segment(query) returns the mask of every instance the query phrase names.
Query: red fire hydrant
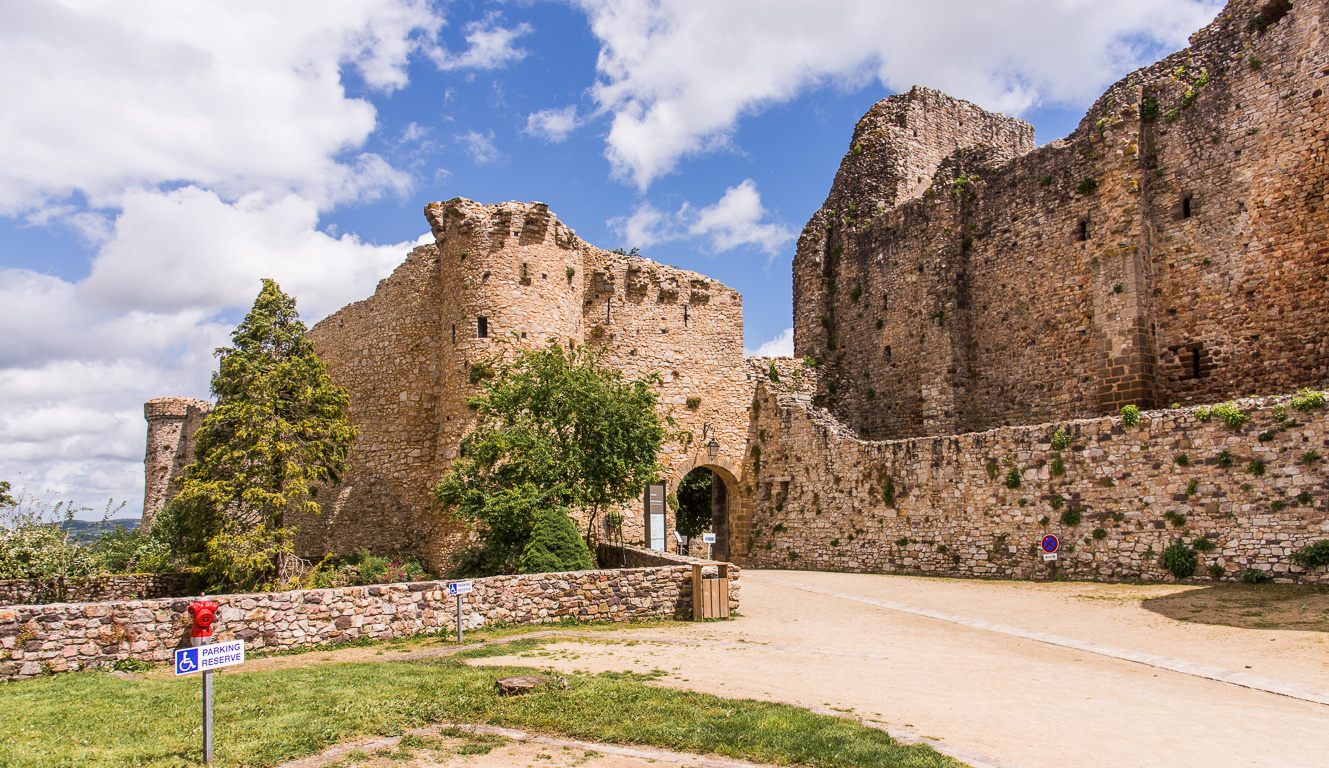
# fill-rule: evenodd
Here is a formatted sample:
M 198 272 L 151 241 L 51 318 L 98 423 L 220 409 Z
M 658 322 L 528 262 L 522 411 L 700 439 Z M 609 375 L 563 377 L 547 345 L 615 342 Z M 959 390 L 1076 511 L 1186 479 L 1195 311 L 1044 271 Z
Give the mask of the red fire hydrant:
M 191 638 L 199 638 L 212 637 L 212 625 L 214 621 L 217 608 L 217 604 L 211 601 L 201 599 L 193 602 L 188 609 L 191 614 L 193 622 L 190 633 Z

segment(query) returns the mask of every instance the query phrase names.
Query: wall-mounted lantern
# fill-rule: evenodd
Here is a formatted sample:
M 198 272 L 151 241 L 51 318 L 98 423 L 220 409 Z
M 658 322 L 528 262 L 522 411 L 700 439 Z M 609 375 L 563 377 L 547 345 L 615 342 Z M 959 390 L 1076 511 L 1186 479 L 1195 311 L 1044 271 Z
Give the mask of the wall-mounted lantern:
M 707 449 L 708 455 L 711 459 L 715 459 L 718 455 L 720 446 L 717 440 L 712 438 L 707 445 Z

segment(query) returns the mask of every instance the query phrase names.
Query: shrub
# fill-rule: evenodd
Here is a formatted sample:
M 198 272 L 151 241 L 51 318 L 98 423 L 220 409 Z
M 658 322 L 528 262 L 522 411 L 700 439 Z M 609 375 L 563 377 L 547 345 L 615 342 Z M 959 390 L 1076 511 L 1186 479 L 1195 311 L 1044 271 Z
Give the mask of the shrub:
M 1217 579 L 1223 577 L 1225 570 L 1223 566 L 1215 563 L 1208 566 L 1207 571 L 1212 578 Z
M 1195 496 L 1198 490 L 1198 479 L 1192 478 L 1187 483 L 1185 492 L 1187 496 Z
M 1050 517 L 1045 515 L 1038 521 L 1040 526 L 1045 527 L 1049 525 L 1051 521 Z
M 1080 510 L 1072 508 L 1065 511 L 1060 517 L 1061 524 L 1069 527 L 1079 525 L 1082 521 L 1082 515 Z
M 1040 180 L 1040 186 L 1050 186 L 1053 182 L 1053 177 L 1050 175 L 1044 175 Z
M 693 396 L 686 399 L 686 407 L 690 409 L 695 410 L 699 408 L 702 402 L 702 397 Z
M 1101 527 L 1099 528 L 1095 528 L 1092 532 L 1092 538 L 1096 540 L 1101 540 L 1107 537 L 1107 531 Z
M 1316 409 L 1323 408 L 1326 403 L 1325 397 L 1322 393 L 1313 391 L 1307 388 L 1304 388 L 1296 393 L 1291 401 L 1291 406 L 1298 411 L 1305 412 Z
M 1145 97 L 1141 103 L 1140 114 L 1142 122 L 1149 123 L 1155 122 L 1158 118 L 1160 109 L 1157 100 L 1152 97 Z
M 1209 406 L 1200 406 L 1195 409 L 1194 413 L 1197 419 L 1201 421 L 1206 422 L 1210 420 L 1212 415 L 1213 409 Z
M 1242 582 L 1250 584 L 1259 584 L 1268 581 L 1271 577 L 1264 571 L 1254 568 L 1248 568 L 1242 572 L 1240 578 Z
M 1051 445 L 1054 451 L 1060 451 L 1066 450 L 1071 444 L 1071 436 L 1061 429 L 1058 429 L 1051 438 Z
M 1321 540 L 1305 547 L 1292 555 L 1293 562 L 1304 568 L 1311 569 L 1323 566 L 1329 565 L 1329 540 Z
M 572 280 L 576 273 L 576 269 L 570 266 L 568 266 L 565 271 L 566 277 L 569 281 Z
M 1275 433 L 1268 431 L 1258 433 L 1257 440 L 1261 442 L 1269 442 L 1275 439 Z
M 1063 496 L 1058 494 L 1052 496 L 1049 500 L 1050 505 L 1053 510 L 1059 510 L 1064 506 L 1065 500 Z
M 1265 464 L 1263 460 L 1257 458 L 1248 463 L 1246 471 L 1251 474 L 1257 477 L 1263 476 L 1265 473 Z
M 1054 458 L 1050 465 L 1050 471 L 1052 476 L 1057 477 L 1063 476 L 1065 473 L 1065 464 L 1060 456 Z
M 1281 405 L 1274 406 L 1271 410 L 1272 417 L 1278 422 L 1282 422 L 1286 420 L 1287 416 L 1287 405 Z
M 1185 467 L 1189 466 L 1190 462 L 1189 458 L 1187 454 L 1178 454 L 1174 459 L 1174 461 L 1178 466 Z
M 1133 427 L 1140 423 L 1141 415 L 1137 406 L 1133 404 L 1121 407 L 1120 412 L 1124 426 Z
M 1316 450 L 1313 449 L 1303 454 L 1300 458 L 1301 462 L 1307 466 L 1311 466 L 1320 461 L 1321 457 Z
M 1009 489 L 1017 489 L 1021 487 L 1022 481 L 1020 470 L 1016 467 L 1012 467 L 1006 474 L 1004 484 Z
M 1164 520 L 1170 523 L 1175 527 L 1179 528 L 1186 526 L 1186 516 L 1172 510 L 1168 510 L 1163 516 Z
M 995 479 L 997 475 L 999 467 L 997 462 L 994 460 L 989 460 L 984 467 L 989 479 Z
M 903 547 L 907 546 L 909 542 L 907 538 L 903 538 L 898 539 L 894 542 L 897 547 Z
M 469 378 L 471 384 L 477 384 L 483 381 L 495 378 L 495 371 L 493 365 L 487 361 L 472 363 L 470 367 Z
M 1217 454 L 1216 457 L 1217 462 L 1220 467 L 1230 467 L 1234 462 L 1234 458 L 1230 452 L 1225 450 Z
M 852 302 L 857 302 L 862 294 L 861 284 L 856 283 L 849 293 Z
M 1086 196 L 1096 191 L 1099 185 L 1098 181 L 1094 178 L 1088 177 L 1081 180 L 1077 186 L 1077 192 L 1081 195 Z
M 1215 545 L 1211 540 L 1206 537 L 1201 536 L 1192 542 L 1192 547 L 1199 552 L 1209 552 L 1215 550 Z
M 1239 428 L 1248 420 L 1248 415 L 1233 403 L 1224 403 L 1213 407 L 1212 412 L 1222 420 L 1224 424 L 1232 428 Z
M 889 506 L 894 506 L 896 495 L 894 483 L 892 478 L 886 477 L 883 482 L 883 501 Z
M 1299 504 L 1304 506 L 1312 503 L 1313 498 L 1310 492 L 1303 491 L 1297 495 L 1296 499 Z
M 1196 552 L 1182 542 L 1178 541 L 1171 544 L 1164 550 L 1161 560 L 1163 568 L 1179 579 L 1187 578 L 1193 575 L 1198 565 L 1198 557 Z
M 1251 56 L 1248 60 L 1248 64 L 1249 68 L 1253 71 L 1259 71 L 1262 67 L 1262 60 L 1255 56 Z

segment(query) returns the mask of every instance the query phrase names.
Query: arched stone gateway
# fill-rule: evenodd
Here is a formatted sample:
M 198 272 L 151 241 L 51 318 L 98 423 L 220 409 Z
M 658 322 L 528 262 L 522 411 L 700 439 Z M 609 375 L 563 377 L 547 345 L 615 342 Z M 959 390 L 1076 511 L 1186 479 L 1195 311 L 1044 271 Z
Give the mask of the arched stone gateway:
M 712 530 L 716 535 L 716 542 L 712 548 L 712 559 L 732 562 L 742 566 L 746 560 L 741 546 L 731 546 L 731 542 L 742 542 L 749 532 L 751 516 L 751 497 L 741 486 L 738 478 L 741 470 L 726 458 L 698 456 L 676 465 L 667 483 L 667 493 L 676 493 L 682 480 L 695 469 L 710 469 L 721 482 L 712 484 Z

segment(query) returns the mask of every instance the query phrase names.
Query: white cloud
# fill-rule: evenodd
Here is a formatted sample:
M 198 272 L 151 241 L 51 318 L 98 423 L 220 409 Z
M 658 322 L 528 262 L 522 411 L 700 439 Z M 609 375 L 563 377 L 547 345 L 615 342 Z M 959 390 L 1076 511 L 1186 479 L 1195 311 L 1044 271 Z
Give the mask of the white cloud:
M 487 134 L 482 134 L 474 130 L 470 130 L 458 138 L 464 149 L 476 164 L 486 164 L 499 158 L 501 154 L 494 143 L 494 133 L 491 129 Z
M 708 241 L 708 249 L 713 253 L 725 252 L 744 245 L 753 246 L 774 257 L 797 233 L 786 223 L 765 221 L 769 213 L 761 204 L 761 198 L 754 181 L 749 179 L 730 189 L 715 204 L 699 209 L 685 202 L 675 214 L 661 211 L 648 202 L 640 204 L 630 216 L 610 219 L 607 224 L 622 235 L 629 246 L 643 248 L 663 241 L 702 238 Z
M 794 352 L 793 333 L 793 327 L 785 329 L 775 337 L 766 341 L 755 350 L 745 349 L 745 357 L 792 357 Z
M 336 205 L 409 190 L 409 177 L 380 156 L 360 150 L 376 126 L 376 110 L 368 101 L 346 96 L 341 72 L 354 69 L 368 87 L 385 93 L 406 86 L 409 59 L 430 49 L 443 22 L 429 0 L 237 0 L 182 3 L 160 0 L 108 5 L 76 0 L 43 3 L 0 3 L 0 99 L 5 105 L 0 141 L 0 212 L 35 226 L 64 226 L 96 251 L 87 278 L 66 280 L 25 269 L 0 269 L 0 478 L 39 493 L 51 489 L 95 507 L 109 495 L 129 500 L 131 514 L 141 505 L 145 399 L 169 395 L 207 396 L 213 348 L 226 344 L 236 316 L 252 303 L 262 277 L 273 277 L 294 296 L 307 323 L 368 294 L 418 240 L 379 246 L 319 224 L 321 215 Z M 412 124 L 397 144 L 422 141 L 427 130 Z
M 546 109 L 528 115 L 525 133 L 555 143 L 559 143 L 565 140 L 581 123 L 577 114 L 578 109 L 576 105 L 570 105 L 561 109 Z
M 179 3 L 172 0 L 144 0 L 131 5 L 68 1 L 0 4 L 0 103 L 6 105 L 0 135 L 0 215 L 33 210 L 80 192 L 95 207 L 115 207 L 126 190 L 188 180 L 230 199 L 260 189 L 276 195 L 295 191 L 323 208 L 385 188 L 401 188 L 405 179 L 374 155 L 341 156 L 361 145 L 375 128 L 376 111 L 367 100 L 347 98 L 339 78 L 342 66 L 353 66 L 370 86 L 386 91 L 405 85 L 407 57 L 434 37 L 443 22 L 424 0 L 342 0 L 338 2 L 242 0 Z
M 602 109 L 614 115 L 605 150 L 616 175 L 645 188 L 657 177 L 673 170 L 681 158 L 728 145 L 739 119 L 831 82 L 860 82 L 875 75 L 889 90 L 900 92 L 916 84 L 936 88 L 994 110 L 1016 114 L 1042 103 L 1085 104 L 1123 72 L 1148 62 L 1152 46 L 1183 47 L 1188 34 L 1209 22 L 1222 4 L 1221 0 L 1002 0 L 955 0 L 944 7 L 912 0 L 839 0 L 833 4 L 803 0 L 767 0 L 756 7 L 748 0 L 575 0 L 587 13 L 601 46 L 597 67 L 600 76 L 591 93 Z
M 454 53 L 438 48 L 431 51 L 431 57 L 439 69 L 444 71 L 462 69 L 492 69 L 501 68 L 521 60 L 528 54 L 525 50 L 512 46 L 517 39 L 534 31 L 529 24 L 522 23 L 510 28 L 500 26 L 500 15 L 496 12 L 491 12 L 484 19 L 470 22 L 464 27 L 468 48 L 460 53 Z

